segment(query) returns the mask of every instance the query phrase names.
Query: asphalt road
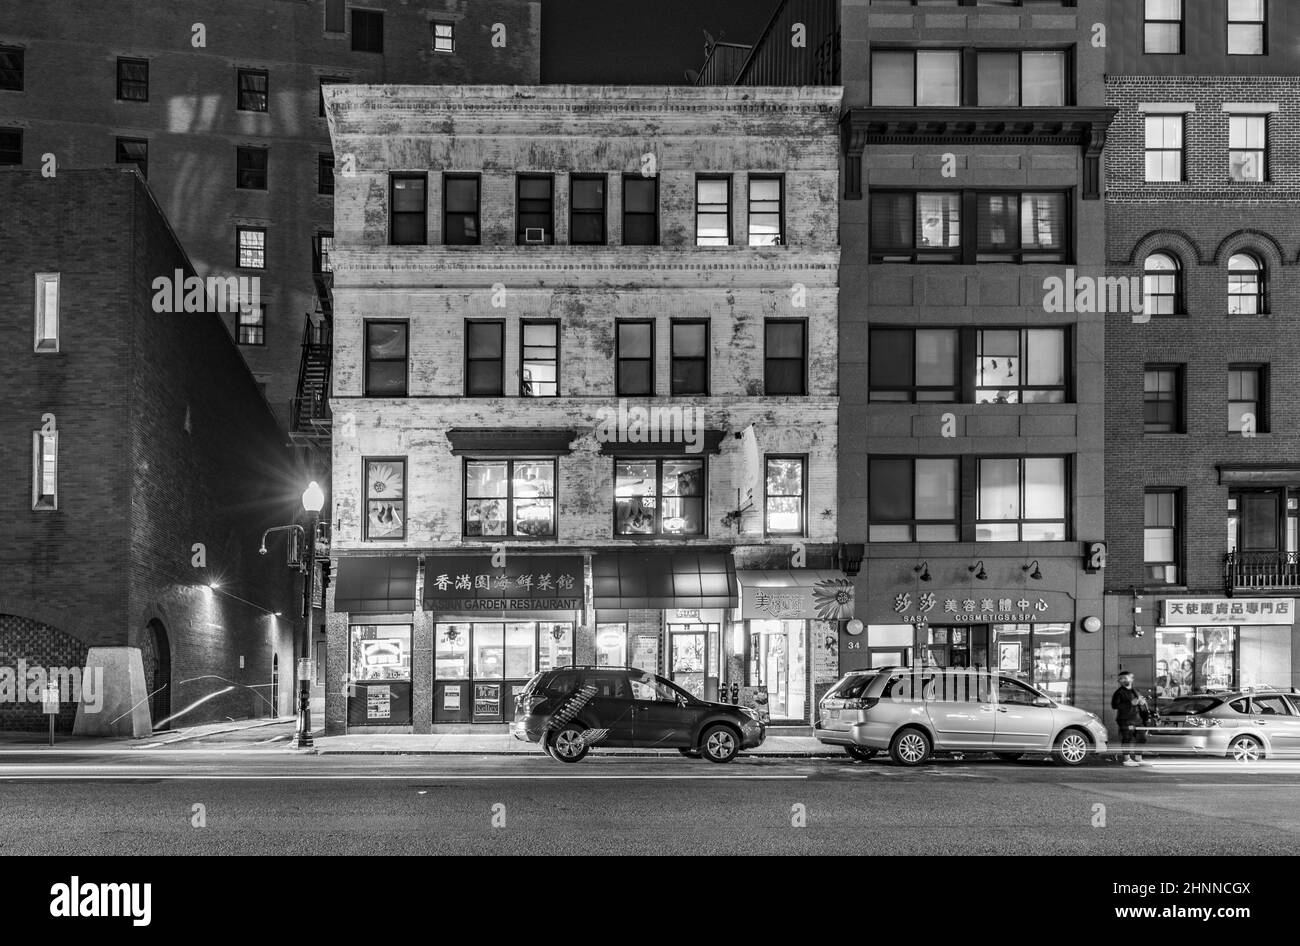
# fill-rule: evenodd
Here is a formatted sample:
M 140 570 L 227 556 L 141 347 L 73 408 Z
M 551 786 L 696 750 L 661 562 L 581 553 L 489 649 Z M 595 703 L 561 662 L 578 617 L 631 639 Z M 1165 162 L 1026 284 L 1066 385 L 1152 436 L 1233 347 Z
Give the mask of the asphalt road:
M 716 854 L 1292 854 L 1300 849 L 1300 763 L 1266 762 L 1247 767 L 1225 760 L 1167 760 L 1136 770 L 1102 763 L 1069 770 L 1038 761 L 940 760 L 917 770 L 902 769 L 878 760 L 742 758 L 723 766 L 682 758 L 628 758 L 594 753 L 581 763 L 567 766 L 542 756 L 308 756 L 268 746 L 253 752 L 196 748 L 103 754 L 5 754 L 0 757 L 0 852 L 61 854 Z

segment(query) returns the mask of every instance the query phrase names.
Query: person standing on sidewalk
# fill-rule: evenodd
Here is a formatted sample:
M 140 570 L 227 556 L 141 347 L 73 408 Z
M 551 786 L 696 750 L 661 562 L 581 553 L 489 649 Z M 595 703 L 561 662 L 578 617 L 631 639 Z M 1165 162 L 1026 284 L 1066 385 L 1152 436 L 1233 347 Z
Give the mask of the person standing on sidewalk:
M 1141 751 L 1134 753 L 1133 749 L 1145 741 L 1145 734 L 1138 731 L 1137 727 L 1145 723 L 1149 716 L 1146 699 L 1133 688 L 1134 676 L 1131 671 L 1121 670 L 1118 676 L 1119 687 L 1112 696 L 1111 705 L 1116 712 L 1116 720 L 1120 735 L 1123 753 L 1122 764 L 1126 766 L 1136 766 L 1142 763 Z

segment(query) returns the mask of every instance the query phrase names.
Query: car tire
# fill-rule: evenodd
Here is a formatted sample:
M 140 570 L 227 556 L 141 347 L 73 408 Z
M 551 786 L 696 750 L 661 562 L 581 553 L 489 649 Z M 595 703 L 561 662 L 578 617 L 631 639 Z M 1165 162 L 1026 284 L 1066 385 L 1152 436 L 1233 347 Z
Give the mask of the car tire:
M 705 730 L 700 740 L 701 754 L 711 762 L 720 763 L 730 762 L 738 753 L 740 745 L 740 738 L 736 730 L 729 726 L 721 724 L 715 724 Z
M 566 763 L 575 763 L 580 761 L 588 754 L 589 748 L 583 737 L 584 728 L 576 724 L 571 723 L 563 726 L 548 735 L 547 742 L 547 750 L 553 759 Z
M 898 731 L 892 738 L 889 750 L 890 756 L 894 763 L 901 766 L 912 767 L 921 765 L 930 758 L 932 751 L 932 741 L 924 731 L 914 727 L 908 727 Z
M 1231 742 L 1227 756 L 1240 763 L 1251 763 L 1259 761 L 1265 757 L 1263 745 L 1259 740 L 1252 736 L 1241 736 Z
M 678 748 L 678 752 L 683 756 L 689 758 L 699 758 L 701 754 L 698 749 L 688 748 Z
M 855 745 L 846 745 L 844 747 L 847 754 L 857 761 L 869 761 L 877 755 L 879 750 Z
M 1058 735 L 1052 750 L 1052 758 L 1055 763 L 1062 766 L 1071 767 L 1081 765 L 1092 751 L 1092 743 L 1088 736 L 1078 729 L 1067 729 Z
M 1015 762 L 1019 760 L 1024 756 L 1025 752 L 994 752 L 995 756 L 999 759 L 1006 762 Z

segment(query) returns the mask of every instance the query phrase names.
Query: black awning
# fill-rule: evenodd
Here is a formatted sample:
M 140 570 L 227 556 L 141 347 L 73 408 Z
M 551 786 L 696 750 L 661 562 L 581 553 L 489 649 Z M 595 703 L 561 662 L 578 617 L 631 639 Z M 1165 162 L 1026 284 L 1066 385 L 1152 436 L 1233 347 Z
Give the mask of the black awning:
M 623 550 L 597 553 L 592 560 L 595 604 L 596 609 L 733 608 L 739 605 L 737 574 L 730 550 Z
M 1245 464 L 1219 465 L 1219 485 L 1264 486 L 1293 486 L 1300 482 L 1300 465 L 1287 463 L 1275 463 L 1271 464 Z
M 342 558 L 338 564 L 334 608 L 335 612 L 374 613 L 409 612 L 415 610 L 415 591 L 418 560 L 414 557 L 378 556 L 361 558 Z
M 497 456 L 523 457 L 528 456 L 559 456 L 571 453 L 571 445 L 578 435 L 574 429 L 546 428 L 493 427 L 489 428 L 456 428 L 446 431 L 446 436 L 451 445 L 452 455 L 467 455 L 488 457 Z
M 638 441 L 605 441 L 601 443 L 600 451 L 603 455 L 641 457 L 688 457 L 720 453 L 722 441 L 726 438 L 726 432 L 719 430 L 705 430 L 695 444 L 688 444 L 683 441 L 646 442 Z

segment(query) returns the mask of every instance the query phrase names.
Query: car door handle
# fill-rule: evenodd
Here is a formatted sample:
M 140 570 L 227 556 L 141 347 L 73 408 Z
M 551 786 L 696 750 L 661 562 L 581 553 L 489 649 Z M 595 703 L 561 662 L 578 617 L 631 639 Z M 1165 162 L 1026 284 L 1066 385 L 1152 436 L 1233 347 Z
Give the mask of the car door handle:
M 1255 724 L 1259 726 L 1263 726 L 1266 725 L 1266 722 L 1262 720 L 1254 720 Z
M 983 712 L 990 713 L 994 711 L 994 708 L 990 705 L 986 705 L 982 704 L 979 709 Z
M 1003 706 L 996 707 L 998 712 L 1004 713 L 1008 712 L 1008 708 Z

